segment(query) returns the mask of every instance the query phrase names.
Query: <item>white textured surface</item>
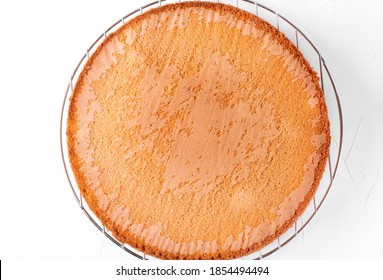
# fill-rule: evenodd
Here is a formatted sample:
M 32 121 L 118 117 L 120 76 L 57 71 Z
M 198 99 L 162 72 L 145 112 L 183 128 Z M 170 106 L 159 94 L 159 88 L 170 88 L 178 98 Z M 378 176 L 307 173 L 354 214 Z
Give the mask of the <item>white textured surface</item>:
M 131 257 L 100 234 L 97 230 L 80 211 L 69 188 L 62 165 L 59 144 L 59 125 L 61 104 L 69 78 L 78 61 L 95 38 L 119 18 L 148 1 L 67 1 L 59 3 L 38 0 L 34 1 L 0 3 L 0 25 L 2 29 L 0 40 L 0 129 L 0 179 L 0 258 L 56 258 L 127 259 Z M 383 2 L 379 0 L 311 0 L 268 0 L 259 2 L 279 12 L 299 27 L 317 46 L 325 59 L 335 81 L 342 103 L 344 122 L 344 144 L 340 166 L 334 185 L 319 212 L 301 234 L 286 246 L 268 258 L 271 259 L 383 259 L 383 174 L 382 170 L 383 148 L 383 61 Z

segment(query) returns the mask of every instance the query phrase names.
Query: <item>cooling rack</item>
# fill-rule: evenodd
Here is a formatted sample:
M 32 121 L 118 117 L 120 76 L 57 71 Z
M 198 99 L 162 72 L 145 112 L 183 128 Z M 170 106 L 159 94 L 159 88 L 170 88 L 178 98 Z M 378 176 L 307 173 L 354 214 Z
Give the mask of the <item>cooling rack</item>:
M 331 139 L 329 156 L 323 176 L 319 186 L 313 198 L 303 214 L 298 219 L 293 226 L 271 243 L 258 251 L 241 258 L 242 259 L 262 259 L 272 254 L 287 244 L 305 228 L 313 218 L 323 203 L 333 184 L 339 162 L 342 144 L 343 134 L 343 125 L 341 105 L 334 81 L 324 59 L 318 49 L 310 39 L 297 27 L 289 20 L 280 14 L 262 4 L 249 0 L 241 0 L 229 1 L 210 1 L 232 5 L 252 13 L 265 20 L 282 32 L 291 40 L 302 53 L 319 75 L 321 87 L 324 93 L 329 116 Z M 60 139 L 61 153 L 64 167 L 69 183 L 70 187 L 81 210 L 101 233 L 118 246 L 136 258 L 146 260 L 155 258 L 137 250 L 127 244 L 122 243 L 112 236 L 111 232 L 106 229 L 98 219 L 91 211 L 83 198 L 79 190 L 74 176 L 70 166 L 66 142 L 66 121 L 68 113 L 69 101 L 73 91 L 74 85 L 83 67 L 91 55 L 108 35 L 115 31 L 127 21 L 144 12 L 150 9 L 170 3 L 184 2 L 182 1 L 173 1 L 159 0 L 147 4 L 131 12 L 120 19 L 103 32 L 91 45 L 86 51 L 80 60 L 71 76 L 66 90 L 61 112 L 60 127 Z

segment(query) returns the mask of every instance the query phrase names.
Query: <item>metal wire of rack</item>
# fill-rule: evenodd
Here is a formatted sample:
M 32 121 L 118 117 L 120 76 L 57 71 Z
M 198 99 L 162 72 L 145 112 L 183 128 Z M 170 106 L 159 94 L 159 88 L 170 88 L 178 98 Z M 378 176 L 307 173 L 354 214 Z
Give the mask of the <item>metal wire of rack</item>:
M 301 232 L 315 216 L 318 210 L 322 205 L 333 184 L 338 167 L 342 145 L 343 133 L 343 121 L 340 100 L 332 77 L 324 59 L 318 49 L 310 39 L 297 27 L 293 23 L 283 16 L 275 11 L 261 4 L 251 0 L 230 0 L 222 1 L 218 0 L 214 2 L 228 4 L 248 11 L 267 21 L 287 36 L 303 54 L 320 77 L 320 84 L 324 93 L 329 115 L 331 136 L 330 153 L 322 179 L 312 200 L 306 210 L 294 224 L 293 226 L 280 236 L 273 242 L 256 252 L 241 258 L 258 260 L 267 257 L 287 244 Z M 168 3 L 187 2 L 183 1 L 158 0 L 147 4 L 131 12 L 120 19 L 113 24 L 107 29 L 94 41 L 81 58 L 70 78 L 69 84 L 66 89 L 61 112 L 60 125 L 60 140 L 61 154 L 66 175 L 68 179 L 70 187 L 79 206 L 82 211 L 101 233 L 118 246 L 133 256 L 139 259 L 146 260 L 155 258 L 147 255 L 126 244 L 120 242 L 108 231 L 91 211 L 82 196 L 79 190 L 73 173 L 70 167 L 66 142 L 66 119 L 68 111 L 70 98 L 72 94 L 74 85 L 83 67 L 91 55 L 108 35 L 119 28 L 127 21 L 144 12 L 148 9 L 154 8 Z

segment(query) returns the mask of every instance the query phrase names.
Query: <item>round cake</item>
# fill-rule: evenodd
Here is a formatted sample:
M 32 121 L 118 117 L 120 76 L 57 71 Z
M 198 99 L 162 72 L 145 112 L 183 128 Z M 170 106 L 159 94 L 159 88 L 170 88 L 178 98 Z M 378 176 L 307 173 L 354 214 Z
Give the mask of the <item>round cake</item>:
M 324 97 L 316 74 L 295 46 L 281 33 L 269 24 L 252 14 L 231 6 L 216 3 L 187 2 L 162 6 L 148 11 L 132 19 L 106 38 L 89 59 L 78 78 L 71 98 L 67 123 L 67 137 L 70 162 L 79 188 L 89 207 L 104 225 L 118 240 L 155 257 L 167 259 L 226 259 L 240 257 L 260 249 L 275 239 L 292 226 L 308 205 L 318 186 L 326 164 L 330 142 L 329 124 Z

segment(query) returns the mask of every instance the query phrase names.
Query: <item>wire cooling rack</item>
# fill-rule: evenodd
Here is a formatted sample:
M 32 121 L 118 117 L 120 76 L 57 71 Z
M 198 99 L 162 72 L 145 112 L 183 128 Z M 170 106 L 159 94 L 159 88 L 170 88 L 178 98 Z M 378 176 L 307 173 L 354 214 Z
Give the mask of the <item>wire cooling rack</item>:
M 252 13 L 265 20 L 282 32 L 291 40 L 302 53 L 320 77 L 320 84 L 324 93 L 329 115 L 330 125 L 331 140 L 329 157 L 326 166 L 322 179 L 314 196 L 306 210 L 297 220 L 294 225 L 270 244 L 256 252 L 240 259 L 261 259 L 270 255 L 284 246 L 300 233 L 314 217 L 324 201 L 333 183 L 337 170 L 341 151 L 343 135 L 343 124 L 341 107 L 339 97 L 332 77 L 324 59 L 318 49 L 313 43 L 303 32 L 287 19 L 275 11 L 259 3 L 249 0 L 240 0 L 232 1 L 214 1 L 221 3 L 232 5 Z M 79 190 L 73 173 L 70 166 L 66 142 L 66 120 L 68 115 L 69 99 L 72 94 L 74 85 L 83 67 L 91 55 L 108 35 L 116 30 L 127 21 L 144 12 L 150 9 L 170 3 L 183 2 L 181 1 L 173 1 L 159 0 L 147 4 L 133 11 L 120 19 L 103 32 L 86 51 L 77 65 L 70 79 L 65 95 L 62 108 L 60 124 L 60 141 L 62 158 L 65 170 L 71 189 L 78 204 L 83 212 L 102 234 L 103 234 L 114 243 L 133 256 L 145 260 L 155 258 L 139 251 L 126 244 L 120 242 L 106 229 L 95 215 L 91 211 L 82 196 Z

